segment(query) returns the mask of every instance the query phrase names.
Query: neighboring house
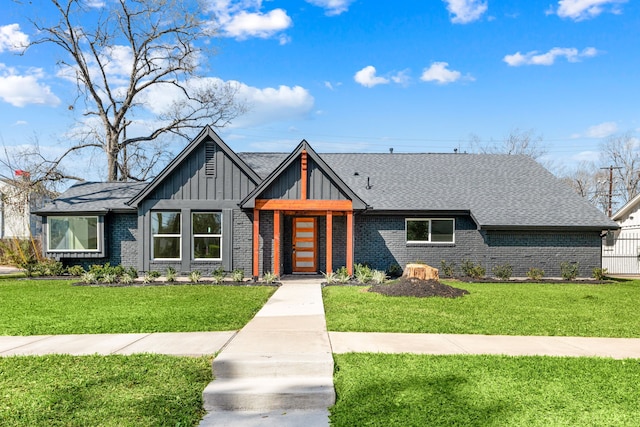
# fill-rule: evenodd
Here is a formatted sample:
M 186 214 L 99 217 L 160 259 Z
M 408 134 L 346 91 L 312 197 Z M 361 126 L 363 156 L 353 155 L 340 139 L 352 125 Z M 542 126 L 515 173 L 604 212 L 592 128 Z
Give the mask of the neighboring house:
M 607 268 L 608 272 L 612 274 L 622 274 L 635 275 L 640 274 L 640 195 L 637 195 L 628 202 L 618 211 L 612 216 L 612 220 L 616 221 L 621 229 L 608 233 L 602 245 L 603 268 Z
M 9 179 L 0 179 L 0 238 L 14 238 L 25 239 L 35 236 L 39 236 L 42 230 L 42 221 L 40 217 L 32 214 L 33 211 L 43 206 L 48 199 L 41 195 L 37 194 L 28 194 L 20 182 Z
M 241 269 L 255 277 L 268 271 L 278 274 L 327 272 L 345 265 L 351 272 L 355 263 L 367 263 L 378 270 L 419 260 L 439 268 L 441 260 L 459 265 L 465 259 L 481 264 L 490 272 L 493 266 L 510 263 L 516 276 L 524 276 L 530 267 L 544 268 L 548 276 L 558 276 L 560 262 L 579 262 L 581 275 L 590 275 L 592 268 L 601 266 L 600 237 L 604 230 L 617 229 L 617 225 L 530 158 L 524 156 L 472 154 L 319 154 L 304 140 L 291 153 L 236 153 L 208 126 L 152 181 L 145 184 L 117 183 L 85 183 L 74 186 L 37 213 L 44 217 L 46 238 L 45 254 L 72 263 L 105 263 L 131 265 L 141 271 L 164 270 L 170 266 L 183 273 L 196 270 L 206 273 L 221 266 L 227 271 Z

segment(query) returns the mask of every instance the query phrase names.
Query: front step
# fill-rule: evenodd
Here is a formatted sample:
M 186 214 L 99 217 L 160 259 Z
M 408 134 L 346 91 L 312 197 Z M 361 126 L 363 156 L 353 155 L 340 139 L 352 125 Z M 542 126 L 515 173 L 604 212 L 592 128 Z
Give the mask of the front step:
M 332 377 L 294 377 L 264 378 L 217 378 L 207 386 L 203 392 L 204 408 L 208 411 L 251 410 L 325 409 L 335 404 L 335 394 Z
M 276 377 L 274 378 L 303 376 L 308 377 L 333 377 L 334 363 L 331 354 L 317 354 L 269 355 L 251 355 L 227 354 L 223 352 L 213 360 L 213 370 L 215 379 Z

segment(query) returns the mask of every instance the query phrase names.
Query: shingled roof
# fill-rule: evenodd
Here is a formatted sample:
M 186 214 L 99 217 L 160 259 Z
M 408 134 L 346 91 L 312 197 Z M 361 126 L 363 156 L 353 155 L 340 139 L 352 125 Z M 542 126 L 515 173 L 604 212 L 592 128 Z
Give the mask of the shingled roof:
M 74 185 L 57 198 L 35 213 L 42 215 L 60 214 L 72 212 L 75 213 L 88 213 L 103 214 L 110 211 L 137 212 L 136 209 L 126 204 L 126 203 L 144 189 L 147 183 L 116 182 L 83 182 Z
M 481 228 L 569 228 L 614 229 L 618 226 L 530 157 L 525 156 L 484 154 L 360 153 L 354 154 L 337 153 L 319 155 L 361 199 L 375 211 L 390 211 L 469 212 Z M 259 175 L 264 178 L 286 157 L 287 153 L 238 153 L 240 157 Z

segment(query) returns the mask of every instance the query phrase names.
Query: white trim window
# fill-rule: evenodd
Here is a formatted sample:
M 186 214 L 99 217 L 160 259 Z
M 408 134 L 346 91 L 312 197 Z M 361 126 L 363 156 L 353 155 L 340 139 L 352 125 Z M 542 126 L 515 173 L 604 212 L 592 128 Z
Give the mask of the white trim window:
M 192 255 L 194 260 L 222 260 L 222 212 L 192 212 Z
M 47 249 L 51 252 L 95 252 L 99 251 L 99 220 L 97 216 L 51 216 L 47 218 L 48 236 L 48 244 Z
M 181 213 L 177 211 L 154 211 L 151 214 L 152 252 L 154 260 L 177 260 L 181 259 Z
M 452 218 L 438 218 L 434 219 L 424 218 L 405 218 L 406 242 L 410 244 L 433 243 L 455 243 L 455 220 Z

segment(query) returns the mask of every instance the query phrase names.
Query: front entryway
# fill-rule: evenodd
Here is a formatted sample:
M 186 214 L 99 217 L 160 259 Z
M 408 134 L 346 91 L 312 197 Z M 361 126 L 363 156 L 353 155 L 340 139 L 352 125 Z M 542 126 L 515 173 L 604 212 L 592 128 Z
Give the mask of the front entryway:
M 313 217 L 293 217 L 293 236 L 292 240 L 293 246 L 293 254 L 292 265 L 293 273 L 302 273 L 317 272 L 317 218 Z

